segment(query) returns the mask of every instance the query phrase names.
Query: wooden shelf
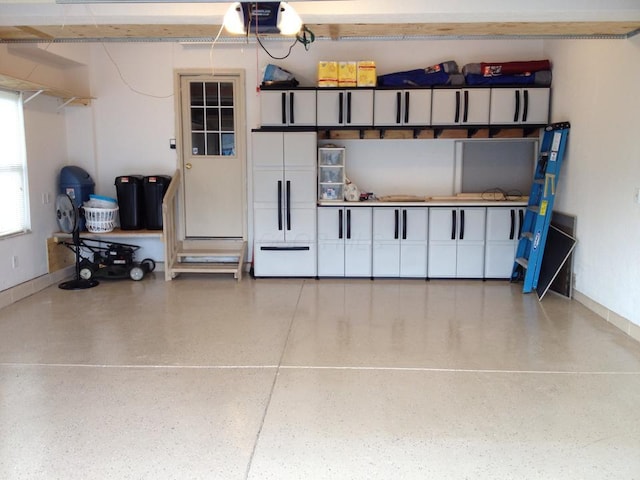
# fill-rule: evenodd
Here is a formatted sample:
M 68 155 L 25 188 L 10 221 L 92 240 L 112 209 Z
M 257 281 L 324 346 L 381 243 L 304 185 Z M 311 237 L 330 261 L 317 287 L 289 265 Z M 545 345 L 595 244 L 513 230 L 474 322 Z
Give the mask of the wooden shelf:
M 100 233 L 93 233 L 86 231 L 80 232 L 80 237 L 90 239 L 115 238 L 162 238 L 163 233 L 162 230 L 149 230 L 145 229 L 139 230 L 121 230 L 119 227 L 110 232 Z M 52 235 L 56 238 L 69 239 L 73 235 L 69 233 L 57 232 Z
M 87 106 L 91 103 L 92 97 L 77 95 L 71 92 L 22 79 L 0 73 L 0 87 L 15 91 L 40 93 L 62 99 L 64 102 L 63 106 Z

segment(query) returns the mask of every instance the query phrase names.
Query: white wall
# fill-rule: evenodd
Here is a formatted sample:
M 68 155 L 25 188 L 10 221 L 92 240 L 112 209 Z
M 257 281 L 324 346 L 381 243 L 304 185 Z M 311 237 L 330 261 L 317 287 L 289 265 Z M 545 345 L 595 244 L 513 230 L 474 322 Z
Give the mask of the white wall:
M 29 179 L 29 195 L 31 218 L 31 233 L 0 240 L 0 291 L 48 273 L 46 239 L 56 230 L 55 199 L 58 189 L 58 174 L 61 167 L 65 165 L 67 156 L 64 113 L 58 113 L 59 100 L 42 95 L 27 103 L 24 109 L 25 132 L 27 141 L 27 156 Z M 17 256 L 18 260 L 17 268 L 12 267 L 12 256 Z M 48 204 L 43 203 L 43 195 L 50 199 Z
M 578 216 L 578 243 L 575 255 L 576 289 L 612 311 L 640 325 L 640 206 L 634 197 L 640 185 L 640 142 L 638 138 L 638 113 L 640 109 L 640 96 L 638 92 L 638 79 L 640 75 L 640 35 L 627 40 L 545 41 L 545 54 L 553 60 L 554 70 L 552 108 L 553 121 L 571 120 L 571 126 L 567 155 L 556 205 L 559 210 Z
M 93 101 L 89 108 L 68 107 L 28 133 L 29 151 L 41 152 L 43 159 L 31 153 L 30 164 L 39 165 L 30 170 L 31 183 L 48 186 L 55 193 L 58 171 L 63 164 L 74 164 L 85 168 L 95 180 L 97 193 L 115 196 L 114 178 L 118 175 L 137 174 L 173 174 L 178 160 L 176 151 L 168 149 L 169 139 L 177 137 L 175 127 L 174 70 L 200 68 L 244 69 L 246 73 L 247 139 L 250 140 L 250 130 L 259 126 L 259 99 L 256 88 L 261 81 L 260 69 L 268 63 L 275 63 L 292 71 L 303 85 L 314 85 L 318 60 L 376 60 L 379 74 L 426 66 L 453 59 L 461 66 L 468 62 L 522 59 L 538 59 L 543 57 L 543 42 L 538 40 L 440 41 L 374 42 L 353 41 L 341 42 L 323 41 L 312 44 L 308 52 L 298 43 L 288 59 L 280 61 L 272 60 L 254 44 L 236 45 L 217 44 L 212 52 L 209 46 L 184 46 L 177 43 L 108 43 L 51 45 L 51 49 L 65 58 L 73 58 L 89 64 L 88 73 Z M 47 215 L 39 215 L 34 202 L 34 226 L 42 236 L 32 244 L 20 246 L 39 260 L 37 268 L 25 269 L 23 276 L 15 276 L 9 265 L 14 241 L 0 242 L 3 261 L 0 267 L 0 276 L 7 279 L 1 290 L 46 272 L 46 256 L 44 252 L 44 239 L 57 229 Z M 64 84 L 75 73 L 85 79 L 84 67 L 62 66 L 53 61 L 34 70 L 32 80 L 45 83 L 49 80 Z M 6 47 L 0 46 L 0 60 L 15 67 L 10 73 L 23 77 L 33 69 L 34 61 L 7 53 Z M 288 46 L 286 42 L 268 42 L 267 47 L 277 56 L 285 55 Z M 150 255 L 161 260 L 161 247 L 157 244 Z M 251 151 L 249 147 L 247 171 L 251 173 Z M 251 205 L 251 179 L 249 175 L 249 196 L 247 204 Z M 253 219 L 249 210 L 249 229 Z M 31 192 L 37 196 L 42 192 Z

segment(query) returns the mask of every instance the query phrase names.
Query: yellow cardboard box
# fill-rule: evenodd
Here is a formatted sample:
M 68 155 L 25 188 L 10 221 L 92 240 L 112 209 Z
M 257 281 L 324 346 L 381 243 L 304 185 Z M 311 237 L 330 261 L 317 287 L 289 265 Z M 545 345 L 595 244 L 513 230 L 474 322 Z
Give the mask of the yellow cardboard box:
M 320 61 L 318 65 L 318 87 L 338 87 L 338 63 L 334 61 Z
M 338 73 L 338 86 L 343 87 L 357 87 L 357 62 L 339 62 Z
M 374 87 L 377 85 L 376 66 L 374 61 L 359 61 L 357 64 L 357 87 Z

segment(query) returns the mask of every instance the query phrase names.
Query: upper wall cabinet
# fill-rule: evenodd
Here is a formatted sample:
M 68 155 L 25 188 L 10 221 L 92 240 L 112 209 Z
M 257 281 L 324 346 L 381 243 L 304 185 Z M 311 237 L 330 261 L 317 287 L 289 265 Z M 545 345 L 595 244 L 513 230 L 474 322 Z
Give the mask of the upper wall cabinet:
M 374 89 L 362 89 L 333 90 L 335 89 L 327 90 L 319 89 L 317 92 L 317 127 L 336 127 L 340 126 L 369 127 L 373 126 L 373 121 Z
M 491 89 L 487 88 L 474 88 L 472 89 L 434 89 L 432 101 L 432 116 L 431 123 L 434 125 L 487 125 L 489 122 L 489 116 Z
M 431 89 L 413 89 L 409 90 L 375 90 L 374 113 L 374 126 L 423 126 L 430 125 L 431 121 L 431 107 L 432 93 Z
M 310 126 L 312 127 L 316 125 L 316 93 L 315 89 L 294 89 L 290 90 L 262 90 L 260 94 L 261 108 L 261 118 L 262 126 L 275 127 Z
M 549 115 L 550 88 L 492 88 L 491 97 L 490 124 L 495 125 L 548 124 Z

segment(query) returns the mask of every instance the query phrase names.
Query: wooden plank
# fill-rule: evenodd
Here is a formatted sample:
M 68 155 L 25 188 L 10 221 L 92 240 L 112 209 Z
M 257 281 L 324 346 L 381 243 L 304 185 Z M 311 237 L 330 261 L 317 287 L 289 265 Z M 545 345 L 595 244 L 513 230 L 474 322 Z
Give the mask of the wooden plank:
M 49 274 L 75 264 L 75 255 L 71 250 L 58 242 L 56 237 L 47 238 L 47 244 L 46 242 L 47 250 L 48 270 Z
M 630 21 L 556 22 L 457 22 L 435 23 L 351 23 L 306 24 L 316 37 L 336 40 L 355 37 L 406 38 L 425 36 L 445 37 L 458 36 L 560 36 L 564 35 L 587 36 L 612 35 L 621 36 L 630 35 L 640 29 L 640 21 Z M 4 26 L 0 29 L 0 39 L 7 40 L 61 39 L 144 38 L 214 38 L 221 25 L 199 24 L 130 24 L 80 25 Z M 223 32 L 223 38 L 241 38 L 243 35 L 233 35 Z

